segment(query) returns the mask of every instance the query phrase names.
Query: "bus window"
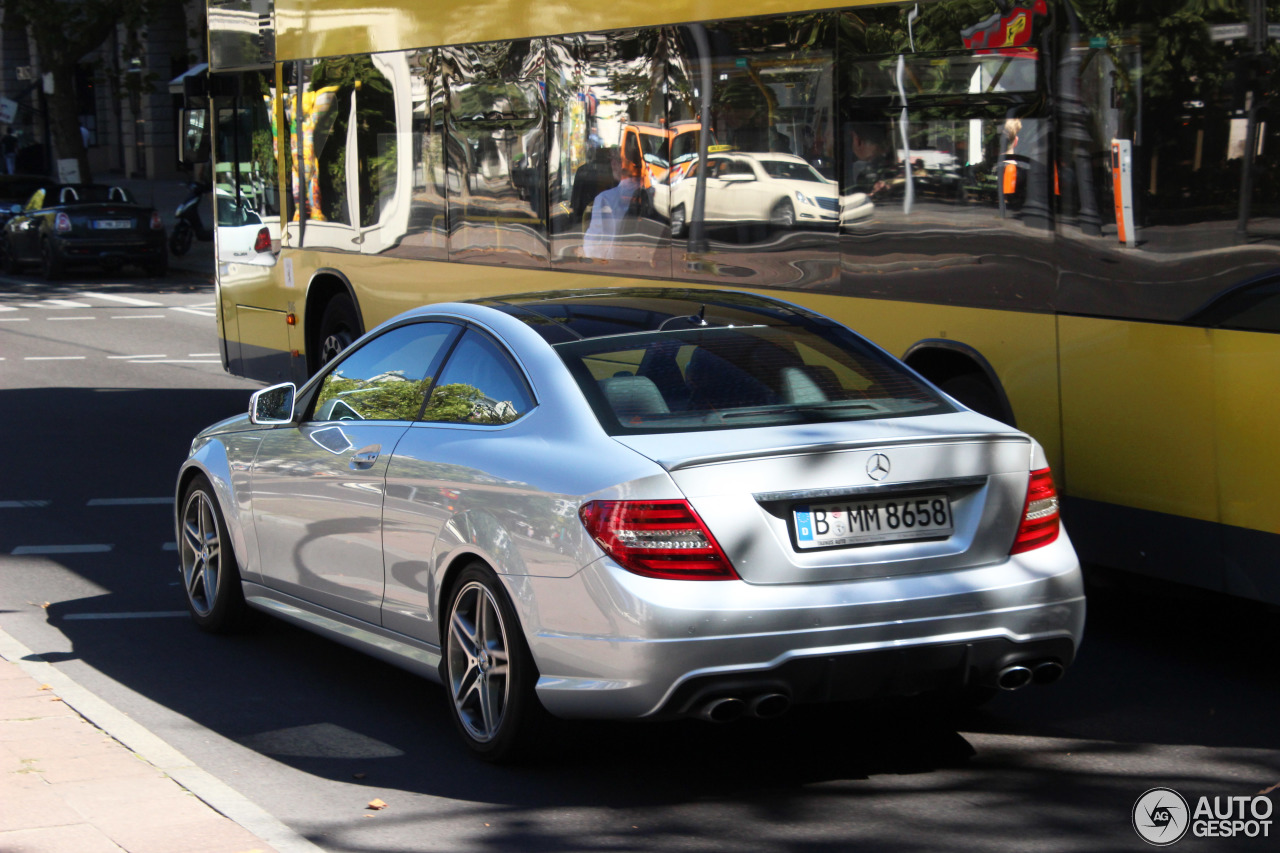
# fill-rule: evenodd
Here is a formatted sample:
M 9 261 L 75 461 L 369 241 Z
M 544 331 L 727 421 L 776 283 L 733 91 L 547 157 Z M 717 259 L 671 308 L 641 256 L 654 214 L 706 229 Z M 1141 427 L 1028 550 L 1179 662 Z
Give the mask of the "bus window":
M 548 263 L 546 216 L 546 175 L 544 151 L 547 114 L 539 78 L 544 52 L 542 39 L 513 42 L 444 50 L 440 52 L 449 91 L 447 163 L 448 185 L 449 249 L 452 260 L 542 267 Z
M 832 15 L 809 14 L 679 27 L 676 54 L 672 62 L 673 152 L 678 148 L 680 164 L 673 169 L 668 200 L 659 211 L 669 220 L 673 241 L 673 273 L 683 278 L 748 285 L 807 287 L 833 282 L 838 275 L 836 230 L 839 219 L 839 184 L 831 178 L 835 157 L 831 107 L 834 101 L 836 31 Z M 683 123 L 700 117 L 707 104 L 715 137 L 708 149 L 733 155 L 732 169 L 689 174 L 688 165 L 697 160 L 701 126 Z M 711 92 L 699 92 L 706 65 L 711 69 Z
M 553 266 L 566 268 L 585 267 L 597 272 L 666 275 L 670 271 L 665 222 L 656 216 L 654 195 L 666 196 L 668 145 L 665 102 L 653 81 L 662 77 L 665 40 L 661 30 L 613 32 L 607 41 L 574 35 L 550 40 L 548 79 L 557 83 L 549 89 L 553 110 L 563 116 L 553 142 L 548 178 Z

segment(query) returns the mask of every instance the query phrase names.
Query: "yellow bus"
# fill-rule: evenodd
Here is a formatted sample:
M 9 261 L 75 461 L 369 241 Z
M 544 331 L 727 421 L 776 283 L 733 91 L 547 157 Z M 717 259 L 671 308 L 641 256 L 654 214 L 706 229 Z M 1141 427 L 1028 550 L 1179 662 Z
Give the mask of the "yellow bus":
M 187 100 L 193 150 L 208 128 L 217 211 L 217 325 L 226 370 L 266 381 L 303 380 L 365 330 L 413 305 L 510 293 L 666 283 L 766 291 L 830 315 L 866 334 L 963 402 L 1029 431 L 1046 447 L 1064 496 L 1064 514 L 1082 559 L 1280 604 L 1280 168 L 1275 74 L 1280 0 L 1118 4 L 1079 0 L 932 0 L 825 5 L 821 0 L 733 0 L 530 3 L 496 0 L 209 0 L 210 76 Z M 648 163 L 636 127 L 682 141 L 684 164 Z

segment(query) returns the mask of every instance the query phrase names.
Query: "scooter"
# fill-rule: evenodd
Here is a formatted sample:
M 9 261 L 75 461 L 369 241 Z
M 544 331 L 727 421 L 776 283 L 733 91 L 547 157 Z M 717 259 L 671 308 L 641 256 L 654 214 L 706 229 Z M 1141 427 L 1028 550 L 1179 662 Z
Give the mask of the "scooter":
M 169 239 L 169 249 L 174 256 L 181 256 L 190 250 L 193 240 L 212 241 L 213 237 L 212 224 L 206 224 L 202 218 L 208 215 L 205 199 L 211 189 L 211 184 L 191 183 L 189 187 L 190 195 L 178 205 L 175 211 L 176 221 Z

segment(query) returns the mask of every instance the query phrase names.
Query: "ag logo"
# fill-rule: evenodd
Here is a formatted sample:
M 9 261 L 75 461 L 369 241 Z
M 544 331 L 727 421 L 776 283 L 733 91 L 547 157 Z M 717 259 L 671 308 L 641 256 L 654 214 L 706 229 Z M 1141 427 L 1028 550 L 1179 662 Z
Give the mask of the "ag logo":
M 1168 846 L 1180 840 L 1186 833 L 1190 824 L 1190 815 L 1186 800 L 1177 792 L 1170 788 L 1158 787 L 1147 791 L 1138 798 L 1132 809 L 1132 823 L 1135 830 L 1143 840 L 1155 846 Z

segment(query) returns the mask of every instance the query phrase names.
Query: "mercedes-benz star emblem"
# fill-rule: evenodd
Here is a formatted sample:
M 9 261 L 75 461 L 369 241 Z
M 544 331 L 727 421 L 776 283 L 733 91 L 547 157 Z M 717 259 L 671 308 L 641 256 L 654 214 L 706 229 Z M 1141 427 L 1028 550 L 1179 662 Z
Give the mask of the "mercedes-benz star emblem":
M 872 480 L 879 481 L 884 480 L 888 475 L 890 471 L 890 463 L 888 457 L 883 454 L 877 453 L 872 456 L 868 461 L 867 468 L 867 473 Z

